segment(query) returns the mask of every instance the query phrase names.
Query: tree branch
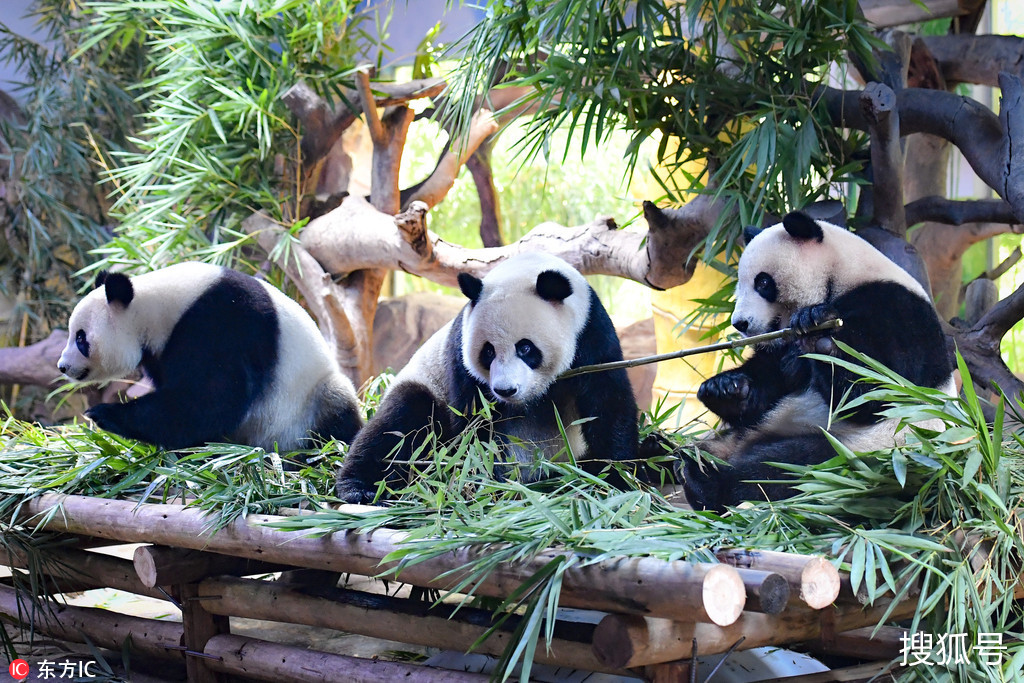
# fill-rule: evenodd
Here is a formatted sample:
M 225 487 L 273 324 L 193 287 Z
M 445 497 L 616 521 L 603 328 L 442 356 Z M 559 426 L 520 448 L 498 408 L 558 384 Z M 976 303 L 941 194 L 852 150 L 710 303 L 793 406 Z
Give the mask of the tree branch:
M 57 371 L 57 362 L 68 338 L 68 333 L 64 330 L 55 330 L 45 339 L 25 347 L 0 348 L 0 384 L 20 384 L 52 387 L 61 377 L 61 373 Z
M 903 157 L 899 132 L 899 115 L 896 109 L 896 95 L 892 88 L 882 83 L 870 83 L 861 93 L 860 106 L 867 122 L 870 135 L 870 149 L 873 178 L 873 223 L 894 235 L 905 239 L 907 228 L 904 212 L 903 189 Z
M 475 113 L 467 136 L 459 142 L 454 152 L 450 146 L 448 151 L 444 154 L 429 178 L 421 184 L 408 200 L 408 205 L 419 200 L 432 207 L 442 201 L 454 185 L 459 171 L 470 156 L 474 153 L 487 137 L 498 131 L 498 124 L 489 110 L 481 109 Z
M 653 221 L 649 232 L 633 229 L 619 230 L 611 218 L 599 218 L 586 225 L 567 227 L 551 223 L 540 224 L 514 244 L 493 248 L 473 249 L 449 243 L 427 229 L 425 222 L 426 205 L 414 203 L 405 213 L 394 217 L 381 212 L 359 197 L 349 196 L 339 208 L 309 223 L 301 234 L 303 247 L 329 272 L 342 275 L 365 269 L 400 269 L 444 285 L 455 286 L 458 273 L 468 272 L 481 277 L 497 263 L 515 254 L 530 251 L 544 251 L 561 257 L 585 274 L 605 274 L 627 278 L 662 290 L 689 281 L 695 261 L 694 247 L 707 235 L 723 208 L 710 197 L 703 195 L 681 209 L 661 210 L 646 202 L 645 209 Z
M 344 131 L 363 113 L 362 99 L 358 90 L 342 89 L 342 101 L 337 105 L 332 105 L 315 93 L 305 82 L 299 81 L 282 95 L 282 101 L 303 125 L 303 135 L 301 143 L 304 167 L 310 168 L 320 161 L 329 151 Z M 371 86 L 372 98 L 376 107 L 386 107 L 401 104 L 417 99 L 438 96 L 448 85 L 443 79 L 415 79 L 401 84 L 376 83 Z
M 974 200 L 953 200 L 933 194 L 914 201 L 906 205 L 905 210 L 908 226 L 926 222 L 932 222 L 958 226 L 973 223 L 989 223 L 1018 224 L 1009 203 L 1002 199 Z
M 1005 72 L 1024 79 L 1024 37 L 1012 35 L 986 35 L 951 34 L 938 36 L 923 36 L 919 38 L 935 58 L 947 83 L 967 83 L 994 86 L 998 85 L 998 73 Z
M 1011 93 L 1020 91 L 1020 79 L 1004 74 L 1000 80 L 1004 85 L 1003 111 L 998 117 L 976 100 L 940 91 L 909 88 L 896 93 L 896 108 L 900 122 L 900 134 L 929 133 L 948 140 L 958 147 L 978 176 L 1008 202 L 1017 220 L 1024 223 L 1024 178 L 1013 170 L 1021 161 L 1012 159 L 1010 154 L 1024 110 L 1020 98 Z M 869 122 L 859 107 L 860 91 L 846 91 L 824 87 L 820 92 L 834 125 L 869 131 Z

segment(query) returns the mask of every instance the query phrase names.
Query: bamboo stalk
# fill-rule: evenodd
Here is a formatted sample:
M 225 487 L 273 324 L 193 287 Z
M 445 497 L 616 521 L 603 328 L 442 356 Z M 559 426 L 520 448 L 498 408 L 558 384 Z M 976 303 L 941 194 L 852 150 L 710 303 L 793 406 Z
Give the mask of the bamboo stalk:
M 17 522 L 31 526 L 33 517 L 44 519 L 43 513 L 60 504 L 61 514 L 50 515 L 41 528 L 53 531 L 68 531 L 133 542 L 144 542 L 202 550 L 310 568 L 369 576 L 388 575 L 410 584 L 444 590 L 452 587 L 478 552 L 467 548 L 406 566 L 382 562 L 384 557 L 403 546 L 407 533 L 382 528 L 367 534 L 348 532 L 312 537 L 303 532 L 282 532 L 259 524 L 284 518 L 257 514 L 236 521 L 211 534 L 211 519 L 201 510 L 166 504 L 141 504 L 129 501 L 46 494 L 28 501 L 21 508 Z M 652 558 L 618 558 L 582 566 L 572 566 L 564 572 L 560 600 L 563 606 L 684 619 L 706 616 L 722 626 L 738 618 L 745 602 L 745 589 L 736 569 L 725 564 L 670 562 Z M 505 597 L 554 559 L 571 554 L 544 551 L 529 562 L 501 565 L 475 588 L 477 595 Z
M 559 375 L 557 379 L 564 379 L 584 374 L 628 368 L 717 351 L 732 350 L 775 340 L 790 340 L 812 333 L 841 327 L 843 323 L 841 319 L 833 319 L 808 328 L 802 332 L 792 328 L 786 328 L 758 335 L 672 352 L 633 359 L 588 365 L 570 369 Z
M 106 609 L 70 606 L 52 602 L 44 602 L 35 606 L 12 588 L 0 586 L 0 613 L 51 637 L 77 643 L 86 643 L 119 651 L 130 637 L 132 650 L 140 655 L 164 658 L 181 658 L 179 652 L 183 629 L 180 623 L 155 620 L 123 615 Z
M 465 652 L 493 624 L 491 611 L 443 604 L 432 607 L 421 601 L 335 588 L 299 589 L 275 582 L 227 577 L 206 579 L 199 584 L 198 595 L 204 609 L 210 613 L 315 626 L 389 640 L 398 639 L 406 643 Z M 555 639 L 549 644 L 542 639 L 536 650 L 535 661 L 544 664 L 617 673 L 622 671 L 596 666 L 591 650 L 594 624 L 559 621 L 555 628 Z M 503 629 L 497 630 L 473 652 L 499 656 L 509 641 L 519 617 L 514 615 Z
M 833 603 L 839 595 L 841 582 L 838 570 L 823 557 L 810 556 L 770 551 L 736 549 L 720 550 L 716 555 L 721 562 L 737 567 L 774 572 L 780 574 L 789 581 L 794 596 L 798 596 L 806 605 L 814 609 L 821 609 Z
M 224 634 L 215 636 L 209 640 L 204 651 L 209 656 L 208 665 L 211 669 L 252 679 L 277 683 L 326 683 L 337 681 L 348 683 L 379 683 L 383 681 L 401 681 L 405 683 L 485 683 L 490 680 L 486 675 L 373 659 L 365 659 L 316 651 L 233 635 Z
M 268 563 L 249 559 L 195 550 L 185 550 L 164 546 L 139 546 L 134 552 L 133 562 L 134 568 L 142 585 L 150 587 L 192 583 L 210 576 L 221 575 L 247 575 L 276 572 L 288 569 L 288 565 Z

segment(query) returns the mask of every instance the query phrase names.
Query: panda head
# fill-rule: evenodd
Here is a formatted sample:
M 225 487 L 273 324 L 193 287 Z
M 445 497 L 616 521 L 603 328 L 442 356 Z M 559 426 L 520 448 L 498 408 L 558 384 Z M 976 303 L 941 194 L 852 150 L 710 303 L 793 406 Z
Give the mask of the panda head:
M 133 310 L 130 305 L 134 297 L 134 290 L 131 281 L 125 274 L 103 272 L 97 275 L 95 288 L 76 305 L 69 320 L 69 339 L 59 359 L 58 370 L 74 381 L 101 382 L 123 378 L 132 373 L 142 361 L 142 346 L 132 321 Z
M 927 298 L 923 288 L 907 272 L 861 238 L 845 229 L 823 221 L 815 220 L 803 213 L 794 212 L 785 216 L 781 223 L 765 229 L 747 228 L 744 232 L 746 246 L 739 261 L 735 306 L 731 324 L 743 335 L 751 336 L 781 329 L 789 324 L 792 314 L 801 308 L 827 302 L 867 282 L 894 281 Z
M 515 256 L 501 263 L 482 279 L 463 273 L 458 276 L 459 287 L 470 300 L 462 315 L 462 355 L 465 366 L 474 378 L 488 387 L 493 398 L 499 402 L 527 404 L 544 396 L 559 374 L 570 367 L 576 354 L 577 339 L 589 317 L 590 287 L 581 274 L 559 258 L 547 254 L 528 253 Z

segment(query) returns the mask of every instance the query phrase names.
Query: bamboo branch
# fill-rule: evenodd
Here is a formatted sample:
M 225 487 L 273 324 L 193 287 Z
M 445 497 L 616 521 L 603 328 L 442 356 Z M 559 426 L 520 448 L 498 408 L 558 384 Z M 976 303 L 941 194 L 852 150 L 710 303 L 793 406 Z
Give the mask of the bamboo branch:
M 800 331 L 793 328 L 788 328 L 766 333 L 673 352 L 638 358 L 583 366 L 565 371 L 557 379 L 564 379 L 585 374 L 620 369 L 624 369 L 711 352 L 736 349 L 776 340 L 792 340 L 804 335 L 842 327 L 842 319 L 833 319 Z

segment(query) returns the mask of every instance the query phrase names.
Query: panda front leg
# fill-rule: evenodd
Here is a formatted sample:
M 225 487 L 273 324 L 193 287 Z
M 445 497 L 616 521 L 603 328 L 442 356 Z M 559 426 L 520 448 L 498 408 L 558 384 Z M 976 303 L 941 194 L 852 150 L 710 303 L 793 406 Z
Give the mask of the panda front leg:
M 449 430 L 445 429 L 449 408 L 436 400 L 429 388 L 414 382 L 403 382 L 390 388 L 372 419 L 358 432 L 350 447 L 336 481 L 336 495 L 347 503 L 371 503 L 375 500 L 379 482 L 384 478 L 393 483 L 403 482 L 408 479 L 409 463 L 421 452 L 433 433 L 440 439 L 445 439 Z
M 683 468 L 685 493 L 688 502 L 694 510 L 706 510 L 721 513 L 728 507 L 747 501 L 781 500 L 793 496 L 798 492 L 791 482 L 793 474 L 771 464 L 780 463 L 799 465 L 819 464 L 835 456 L 835 450 L 822 432 L 786 437 L 765 437 L 739 445 L 727 464 L 719 466 L 709 462 L 688 459 Z
M 223 425 L 240 422 L 242 415 L 230 405 L 218 404 L 215 409 L 196 399 L 192 392 L 176 391 L 172 388 L 160 388 L 150 393 L 128 402 L 99 404 L 86 411 L 86 415 L 101 429 L 156 445 L 166 450 L 172 450 L 197 446 L 226 437 L 228 429 Z
M 806 361 L 799 358 L 793 346 L 787 343 L 757 348 L 753 356 L 737 368 L 722 372 L 704 381 L 698 389 L 697 398 L 729 427 L 736 429 L 755 427 L 774 406 L 788 394 L 802 391 L 810 381 L 811 375 Z

